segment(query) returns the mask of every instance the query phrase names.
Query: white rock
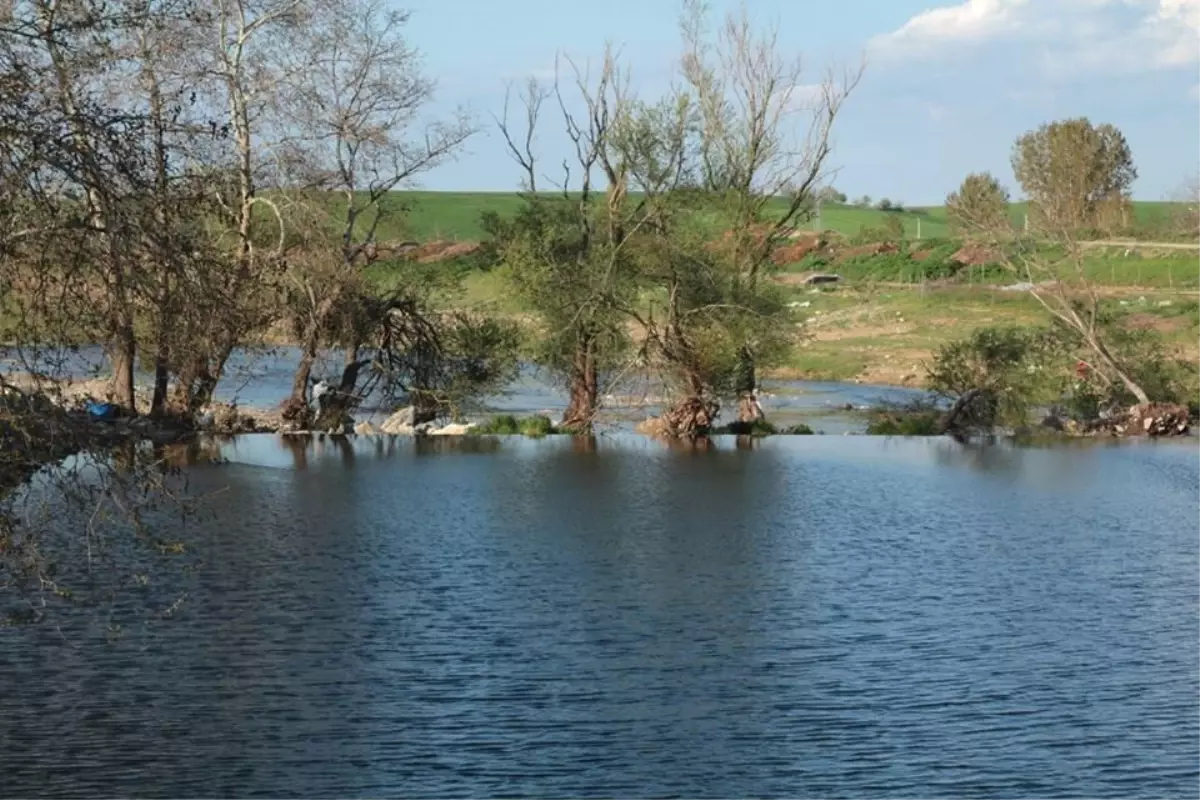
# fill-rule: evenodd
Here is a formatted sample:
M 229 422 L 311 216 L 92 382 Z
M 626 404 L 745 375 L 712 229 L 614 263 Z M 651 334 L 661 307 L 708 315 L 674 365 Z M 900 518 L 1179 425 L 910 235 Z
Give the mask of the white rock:
M 354 426 L 354 433 L 358 435 L 373 435 L 379 433 L 378 429 L 368 421 L 363 421 Z
M 380 429 L 382 433 L 395 435 L 402 434 L 411 434 L 414 432 L 413 425 L 415 410 L 412 406 L 408 406 L 399 410 L 394 413 L 381 425 Z
M 465 435 L 476 425 L 473 423 L 451 423 L 439 429 L 430 430 L 429 435 L 445 436 L 460 435 Z

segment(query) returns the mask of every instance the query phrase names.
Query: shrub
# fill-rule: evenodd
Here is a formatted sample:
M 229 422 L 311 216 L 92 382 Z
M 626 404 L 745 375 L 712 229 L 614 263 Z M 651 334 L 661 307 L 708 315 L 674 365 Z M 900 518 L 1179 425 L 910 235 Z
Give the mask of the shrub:
M 556 431 L 552 421 L 547 417 L 543 415 L 535 415 L 520 420 L 519 426 L 520 432 L 526 436 L 533 437 L 539 437 L 554 434 Z
M 857 233 L 850 237 L 849 242 L 852 244 L 865 244 L 870 243 L 892 241 L 894 237 L 886 227 L 879 227 L 862 224 Z
M 1200 393 L 1200 377 L 1194 364 L 1180 359 L 1170 353 L 1161 334 L 1151 329 L 1129 327 L 1121 314 L 1105 313 L 1100 318 L 1101 334 L 1107 348 L 1123 366 L 1129 377 L 1139 385 L 1153 401 L 1183 404 L 1194 402 Z M 1095 419 L 1101 410 L 1127 407 L 1136 403 L 1136 399 L 1120 381 L 1107 382 L 1089 377 L 1081 378 L 1072 371 L 1064 372 L 1060 376 L 1061 403 L 1073 418 L 1085 421 Z M 1086 350 L 1077 335 L 1063 327 L 1054 332 L 1070 349 L 1082 352 Z
M 942 413 L 931 403 L 922 401 L 914 401 L 907 404 L 887 404 L 875 407 L 869 411 L 866 432 L 870 435 L 899 436 L 934 436 L 939 434 L 939 425 Z
M 509 415 L 498 415 L 472 429 L 472 432 L 485 435 L 514 435 L 520 433 L 520 425 L 518 420 L 515 416 Z
M 889 213 L 886 219 L 885 228 L 892 237 L 898 241 L 904 239 L 905 233 L 903 218 L 897 213 Z
M 716 429 L 715 433 L 737 435 L 741 436 L 746 435 L 757 437 L 775 435 L 779 433 L 778 428 L 764 418 L 747 423 L 736 421 Z
M 1051 397 L 1048 390 L 1054 375 L 1053 360 L 1063 361 L 1061 338 L 1044 329 L 1009 326 L 980 328 L 965 338 L 951 342 L 939 348 L 928 371 L 929 388 L 960 407 L 953 427 L 960 430 L 990 430 L 999 424 L 1024 425 L 1032 405 Z
M 713 431 L 718 434 L 747 435 L 757 437 L 779 435 L 814 435 L 813 431 L 808 425 L 798 424 L 781 429 L 766 420 L 758 420 L 751 423 L 734 422 Z
M 537 415 L 521 418 L 511 415 L 498 415 L 472 429 L 473 433 L 484 435 L 523 435 L 536 438 L 557 433 L 552 421 L 544 415 Z

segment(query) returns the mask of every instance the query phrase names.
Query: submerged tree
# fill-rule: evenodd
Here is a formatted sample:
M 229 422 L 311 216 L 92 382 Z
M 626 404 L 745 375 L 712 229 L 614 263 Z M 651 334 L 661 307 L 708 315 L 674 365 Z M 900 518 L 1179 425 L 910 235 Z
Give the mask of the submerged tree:
M 979 328 L 966 338 L 945 344 L 936 351 L 928 373 L 929 389 L 952 401 L 952 406 L 940 421 L 940 432 L 988 432 L 1001 423 L 1018 428 L 1026 423 L 1029 412 L 1043 398 L 1057 362 L 1065 361 L 1063 350 L 1048 330 L 1012 326 Z

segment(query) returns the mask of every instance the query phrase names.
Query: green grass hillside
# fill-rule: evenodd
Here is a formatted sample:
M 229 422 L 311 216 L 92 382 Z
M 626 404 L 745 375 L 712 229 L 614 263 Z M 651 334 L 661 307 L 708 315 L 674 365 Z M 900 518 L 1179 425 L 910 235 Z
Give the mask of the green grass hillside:
M 378 234 L 381 241 L 413 240 L 418 241 L 442 240 L 475 241 L 484 237 L 479 223 L 482 212 L 490 211 L 505 215 L 513 213 L 521 200 L 515 193 L 403 191 L 390 193 L 384 204 L 385 217 Z M 901 212 L 889 212 L 846 205 L 826 205 L 821 209 L 820 227 L 849 235 L 857 234 L 864 228 L 882 228 L 893 214 L 901 218 L 907 238 L 939 238 L 949 235 L 944 207 L 911 208 Z M 1137 224 L 1150 230 L 1168 223 L 1178 208 L 1177 204 L 1162 202 L 1137 202 L 1134 207 Z M 1025 212 L 1024 203 L 1014 203 L 1011 208 L 1014 225 L 1022 224 Z M 818 221 L 813 219 L 802 227 L 816 229 Z

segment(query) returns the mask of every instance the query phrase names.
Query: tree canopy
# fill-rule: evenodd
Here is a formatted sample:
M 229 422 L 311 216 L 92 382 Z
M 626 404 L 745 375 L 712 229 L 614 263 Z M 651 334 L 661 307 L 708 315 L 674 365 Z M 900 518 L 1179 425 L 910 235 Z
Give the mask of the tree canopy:
M 1009 194 L 996 177 L 987 172 L 969 174 L 958 189 L 948 195 L 945 202 L 947 219 L 953 231 L 960 234 L 967 234 L 977 230 L 998 230 L 1009 224 L 1008 210 Z
M 1122 132 L 1111 124 L 1094 125 L 1085 117 L 1048 123 L 1016 140 L 1012 155 L 1012 167 L 1018 182 L 1029 199 L 1032 217 L 1040 226 L 1057 230 L 1076 230 L 1095 225 L 1106 203 L 1120 203 L 1127 197 L 1137 173 L 1129 146 Z

